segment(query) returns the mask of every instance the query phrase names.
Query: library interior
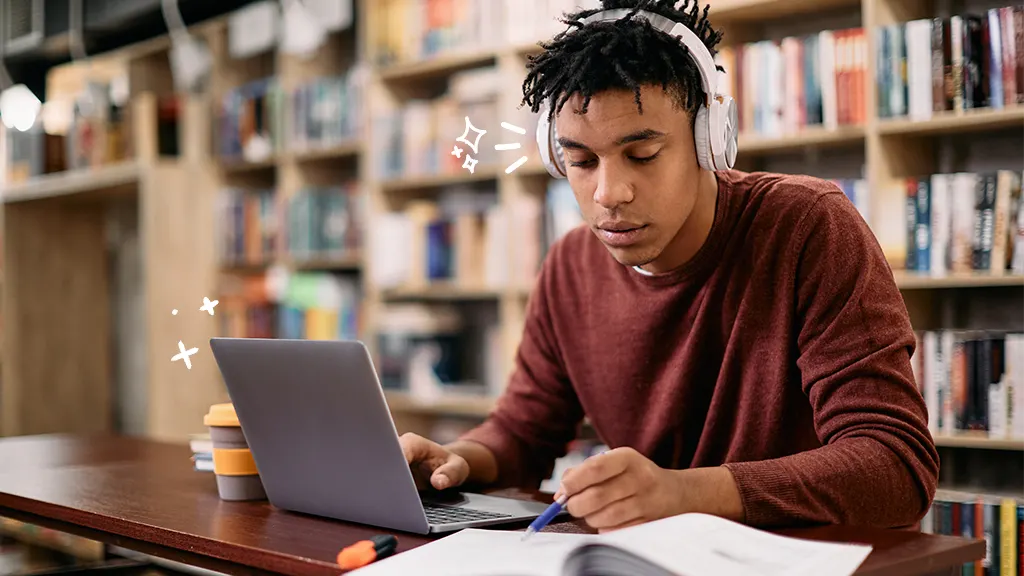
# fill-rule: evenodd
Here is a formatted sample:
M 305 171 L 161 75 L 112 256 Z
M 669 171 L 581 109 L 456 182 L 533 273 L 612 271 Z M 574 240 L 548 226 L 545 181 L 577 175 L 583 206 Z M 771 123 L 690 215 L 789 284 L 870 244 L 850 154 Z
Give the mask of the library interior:
M 550 175 L 536 136 L 541 116 L 522 103 L 527 67 L 546 41 L 568 29 L 561 14 L 602 7 L 601 0 L 0 0 L 0 454 L 21 454 L 30 465 L 0 456 L 0 574 L 38 574 L 91 566 L 140 574 L 239 570 L 251 550 L 269 573 L 329 573 L 331 565 L 311 543 L 284 543 L 291 520 L 249 529 L 230 519 L 215 461 L 216 423 L 232 405 L 210 338 L 361 342 L 366 347 L 395 428 L 446 445 L 488 419 L 514 371 L 539 273 L 552 246 L 585 222 L 569 180 Z M 709 0 L 707 18 L 724 35 L 714 55 L 720 92 L 736 102 L 737 171 L 807 175 L 830 181 L 843 192 L 883 252 L 917 337 L 910 363 L 940 464 L 934 502 L 913 532 L 982 541 L 985 556 L 962 561 L 945 573 L 1024 576 L 1024 94 L 1024 7 L 1009 0 Z M 586 419 L 538 490 L 553 495 L 565 472 L 610 448 Z M 89 461 L 98 475 L 131 477 L 102 509 L 60 513 L 102 489 L 70 475 Z M 129 491 L 153 498 L 165 475 L 192 485 L 203 497 L 173 496 L 182 511 L 161 516 Z M 169 554 L 188 517 L 198 543 Z M 78 490 L 67 501 L 45 500 L 59 490 Z M 344 531 L 322 546 L 345 547 Z M 302 379 L 303 366 L 283 372 Z

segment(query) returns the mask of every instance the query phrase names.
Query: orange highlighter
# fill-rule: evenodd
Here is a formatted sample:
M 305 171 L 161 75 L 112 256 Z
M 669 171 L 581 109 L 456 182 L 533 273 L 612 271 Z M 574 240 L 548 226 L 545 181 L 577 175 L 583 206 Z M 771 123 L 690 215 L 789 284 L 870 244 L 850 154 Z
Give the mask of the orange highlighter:
M 397 538 L 392 535 L 379 535 L 366 540 L 359 541 L 343 549 L 338 553 L 337 562 L 343 569 L 352 570 L 363 567 L 377 560 L 389 556 L 397 550 Z

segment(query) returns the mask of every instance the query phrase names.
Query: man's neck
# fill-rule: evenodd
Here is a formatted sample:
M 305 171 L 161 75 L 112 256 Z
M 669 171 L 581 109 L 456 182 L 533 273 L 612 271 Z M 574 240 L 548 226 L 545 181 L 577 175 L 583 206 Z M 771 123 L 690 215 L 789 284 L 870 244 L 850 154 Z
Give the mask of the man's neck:
M 707 239 L 713 224 L 717 205 L 718 191 L 718 181 L 714 172 L 702 170 L 695 203 L 689 217 L 656 261 L 652 261 L 637 270 L 649 274 L 659 274 L 671 271 L 684 265 L 696 255 Z

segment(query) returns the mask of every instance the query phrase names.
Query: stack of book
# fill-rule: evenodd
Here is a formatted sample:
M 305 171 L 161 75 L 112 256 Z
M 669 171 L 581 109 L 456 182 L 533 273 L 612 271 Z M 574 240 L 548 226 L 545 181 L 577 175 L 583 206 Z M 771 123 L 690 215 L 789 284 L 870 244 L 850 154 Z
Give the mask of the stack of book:
M 285 278 L 283 292 L 278 295 L 278 306 L 277 337 L 289 339 L 331 340 L 359 338 L 361 326 L 361 295 L 357 278 L 318 272 L 290 274 Z
M 362 127 L 362 74 L 355 68 L 340 76 L 317 78 L 297 88 L 287 95 L 288 118 L 284 146 L 291 151 L 297 151 L 334 146 L 355 140 L 360 134 Z
M 254 162 L 266 160 L 284 147 L 283 135 L 285 126 L 284 105 L 284 94 L 276 77 L 269 77 L 252 81 L 229 91 L 223 96 L 218 113 L 217 149 L 220 156 L 225 159 Z
M 976 14 L 962 14 L 893 24 L 875 29 L 877 49 L 876 79 L 878 94 L 878 116 L 883 117 L 908 117 L 914 120 L 926 120 L 936 112 L 968 110 L 987 107 L 996 109 L 1024 104 L 1024 8 L 1017 6 L 990 9 Z
M 832 129 L 847 125 L 863 125 L 866 121 L 866 107 L 865 98 L 868 50 L 865 30 L 861 28 L 826 30 L 815 34 L 722 47 L 715 59 L 725 70 L 722 91 L 733 96 L 737 103 L 740 133 L 770 138 L 799 133 L 809 127 L 817 126 Z
M 506 142 L 517 142 L 522 144 L 531 138 L 503 129 L 499 124 L 507 119 L 499 117 L 498 104 L 499 92 L 503 82 L 496 67 L 491 66 L 461 72 L 451 76 L 447 92 L 434 99 L 412 99 L 377 115 L 372 136 L 374 148 L 380 151 L 380 162 L 376 171 L 385 179 L 445 174 L 474 174 L 498 167 L 499 155 L 493 146 Z M 463 168 L 469 157 L 475 161 L 473 169 Z M 469 127 L 486 131 L 480 138 Z M 476 148 L 458 140 L 463 137 Z
M 918 345 L 911 359 L 918 387 L 924 397 L 929 416 L 928 427 L 934 434 L 953 435 L 965 432 L 974 432 L 990 438 L 1024 438 L 1024 333 L 985 331 L 937 330 L 917 332 Z
M 201 434 L 194 434 L 190 436 L 189 444 L 192 455 L 193 469 L 197 471 L 206 472 L 213 472 L 214 468 L 213 463 L 213 443 L 208 432 Z
M 279 312 L 275 298 L 272 298 L 273 291 L 268 285 L 267 272 L 242 276 L 226 275 L 221 278 L 221 285 L 218 290 L 220 303 L 216 315 L 219 325 L 218 334 L 225 337 L 248 338 L 274 338 L 278 331 L 278 318 Z
M 275 191 L 271 189 L 259 189 L 225 188 L 219 194 L 219 210 L 220 216 L 217 220 L 219 228 L 217 235 L 220 247 L 219 258 L 223 265 L 265 265 L 273 260 L 278 251 L 278 221 Z
M 906 199 L 906 270 L 918 272 L 928 272 L 934 275 L 980 271 L 995 274 L 1010 272 L 1024 274 L 1024 213 L 1021 209 L 1021 172 L 1002 170 L 997 172 L 941 174 L 907 179 L 905 183 Z
M 983 560 L 965 564 L 962 568 L 962 574 L 983 574 L 987 576 L 1018 576 L 1024 573 L 1024 498 L 998 494 L 978 493 L 971 491 L 938 490 L 931 506 L 921 523 L 921 532 L 985 540 L 986 552 Z
M 485 2 L 440 2 L 432 0 L 376 0 L 375 8 L 381 16 L 370 36 L 373 40 L 371 58 L 376 66 L 385 66 L 420 61 L 447 54 L 480 52 L 533 43 L 551 37 L 567 28 L 559 19 L 563 13 L 573 12 L 578 8 L 600 8 L 600 0 L 489 0 Z
M 384 215 L 374 226 L 374 283 L 383 288 L 420 288 L 436 282 L 467 289 L 499 289 L 510 286 L 525 286 L 532 281 L 541 263 L 542 207 L 539 199 L 527 196 L 517 198 L 504 205 L 498 203 L 496 191 L 451 190 L 440 195 L 438 201 L 424 200 L 410 201 L 403 210 Z
M 289 198 L 285 210 L 283 249 L 292 260 L 333 259 L 355 256 L 362 246 L 364 203 L 365 197 L 357 180 L 336 186 L 320 188 L 308 188 L 301 190 Z

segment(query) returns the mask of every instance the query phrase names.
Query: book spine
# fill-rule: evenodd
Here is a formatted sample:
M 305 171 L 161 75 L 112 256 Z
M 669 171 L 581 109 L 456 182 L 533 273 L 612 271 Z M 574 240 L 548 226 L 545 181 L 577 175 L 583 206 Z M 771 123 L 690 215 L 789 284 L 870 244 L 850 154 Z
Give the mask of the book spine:
M 1024 104 L 1024 7 L 1018 5 L 1013 8 L 1013 20 L 1015 44 L 1015 64 L 1016 104 Z
M 992 173 L 979 174 L 974 213 L 973 266 L 975 270 L 988 270 L 990 266 L 992 246 L 993 228 L 996 188 L 996 174 Z
M 905 193 L 906 197 L 905 206 L 906 238 L 907 236 L 906 249 L 906 269 L 912 271 L 918 271 L 917 244 L 917 189 L 916 180 L 908 178 L 905 182 Z
M 915 240 L 917 244 L 915 251 L 917 261 L 916 270 L 923 272 L 929 271 L 931 257 L 930 252 L 931 239 L 930 222 L 930 178 L 921 178 L 916 180 L 916 225 Z
M 988 68 L 989 90 L 989 106 L 996 108 L 1003 108 L 1004 104 L 1002 52 L 1002 26 L 1000 22 L 999 9 L 991 9 L 986 12 L 988 36 Z
M 948 53 L 948 27 L 947 20 L 940 18 L 932 18 L 931 23 L 931 55 L 932 103 L 933 111 L 938 112 L 944 111 L 949 109 L 947 96 L 948 92 L 947 77 L 949 65 L 947 57 Z
M 1004 105 L 1009 106 L 1016 103 L 1017 87 L 1017 60 L 1016 39 L 1014 27 L 1012 7 L 1003 7 L 998 9 L 1002 28 L 1002 60 Z

